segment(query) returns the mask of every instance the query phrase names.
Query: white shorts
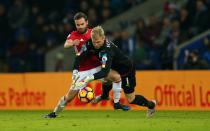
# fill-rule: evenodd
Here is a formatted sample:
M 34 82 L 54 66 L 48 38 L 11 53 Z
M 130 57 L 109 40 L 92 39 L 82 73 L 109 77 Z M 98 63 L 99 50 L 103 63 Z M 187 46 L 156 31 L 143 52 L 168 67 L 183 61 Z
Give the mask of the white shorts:
M 101 66 L 98 66 L 98 67 L 88 70 L 84 71 L 80 71 L 78 72 L 79 76 L 78 82 L 79 81 L 80 81 L 84 79 L 86 77 L 94 74 L 100 71 L 101 71 Z M 77 88 L 78 89 L 72 88 L 70 89 L 75 90 L 79 90 L 85 87 L 87 85 L 80 87 L 79 89 Z M 103 79 L 98 79 L 102 81 L 105 79 L 101 78 Z
M 99 66 L 97 67 L 89 70 L 83 71 L 79 71 L 78 73 L 80 77 L 79 76 L 79 81 L 84 79 L 86 77 L 94 74 L 100 71 L 101 70 L 101 66 Z

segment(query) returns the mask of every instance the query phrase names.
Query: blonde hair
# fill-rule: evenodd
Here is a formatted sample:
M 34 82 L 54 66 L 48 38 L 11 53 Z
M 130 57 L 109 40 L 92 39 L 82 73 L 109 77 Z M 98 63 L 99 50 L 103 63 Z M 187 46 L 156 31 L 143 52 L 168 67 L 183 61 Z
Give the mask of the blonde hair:
M 92 39 L 96 39 L 100 37 L 105 37 L 104 31 L 102 27 L 101 26 L 97 26 L 93 28 L 91 32 L 91 37 Z

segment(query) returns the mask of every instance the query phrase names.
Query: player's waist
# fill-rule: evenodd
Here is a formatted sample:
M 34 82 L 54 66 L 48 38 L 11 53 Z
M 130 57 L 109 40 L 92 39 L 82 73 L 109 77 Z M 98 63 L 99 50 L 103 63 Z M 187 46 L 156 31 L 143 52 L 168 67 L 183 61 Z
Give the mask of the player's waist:
M 85 72 L 99 72 L 101 70 L 101 66 L 99 66 L 86 70 L 81 70 L 79 71 L 80 73 Z
M 84 71 L 89 70 L 95 68 L 102 65 L 101 64 L 99 61 L 89 58 L 91 59 L 85 59 L 82 61 L 81 61 L 79 69 L 79 71 Z
M 131 74 L 135 73 L 135 68 L 132 62 L 130 66 L 123 66 L 125 67 L 121 66 L 120 68 L 116 68 L 116 70 L 121 76 L 122 77 L 126 77 L 130 75 Z
M 85 71 L 93 69 L 98 67 L 99 66 L 100 66 L 100 64 L 98 65 L 90 65 L 84 66 L 86 65 L 80 65 L 79 71 Z

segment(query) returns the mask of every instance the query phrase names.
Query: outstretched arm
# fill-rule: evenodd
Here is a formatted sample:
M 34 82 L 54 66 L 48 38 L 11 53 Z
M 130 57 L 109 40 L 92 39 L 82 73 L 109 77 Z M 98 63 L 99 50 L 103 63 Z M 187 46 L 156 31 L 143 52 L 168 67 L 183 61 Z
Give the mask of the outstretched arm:
M 77 45 L 81 42 L 77 39 L 73 40 L 69 39 L 70 40 L 66 40 L 64 44 L 64 48 L 69 48 L 73 46 Z
M 103 78 L 107 76 L 111 68 L 112 60 L 113 58 L 111 57 L 113 57 L 111 52 L 110 51 L 106 51 L 102 53 L 101 54 L 102 57 L 101 58 L 102 67 L 100 72 L 99 70 L 99 72 L 92 75 L 87 76 L 84 80 L 84 84 L 85 82 L 86 84 L 93 80 L 95 80 Z

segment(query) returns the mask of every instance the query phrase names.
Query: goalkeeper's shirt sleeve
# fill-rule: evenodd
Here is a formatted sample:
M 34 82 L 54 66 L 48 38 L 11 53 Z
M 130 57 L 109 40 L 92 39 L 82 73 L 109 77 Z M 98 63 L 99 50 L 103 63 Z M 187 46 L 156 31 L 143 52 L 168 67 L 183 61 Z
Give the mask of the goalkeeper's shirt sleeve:
M 106 49 L 101 51 L 100 53 L 101 55 L 100 60 L 102 65 L 100 66 L 102 66 L 101 71 L 98 71 L 100 72 L 94 74 L 94 79 L 97 80 L 95 79 L 100 79 L 106 77 L 108 74 L 111 68 L 112 61 L 113 57 L 112 53 L 110 49 L 106 48 Z

